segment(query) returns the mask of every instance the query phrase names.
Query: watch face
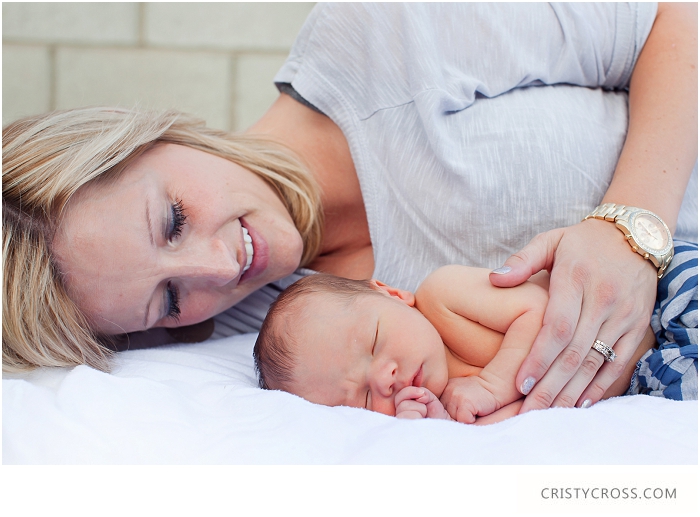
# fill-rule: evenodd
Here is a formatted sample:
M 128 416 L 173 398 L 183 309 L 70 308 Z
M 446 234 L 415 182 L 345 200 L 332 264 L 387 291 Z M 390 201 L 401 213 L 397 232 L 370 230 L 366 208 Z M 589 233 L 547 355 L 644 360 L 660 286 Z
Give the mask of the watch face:
M 660 251 L 667 247 L 669 243 L 669 238 L 666 229 L 661 221 L 655 216 L 643 212 L 635 215 L 633 222 L 633 229 L 635 240 L 649 251 L 654 252 Z

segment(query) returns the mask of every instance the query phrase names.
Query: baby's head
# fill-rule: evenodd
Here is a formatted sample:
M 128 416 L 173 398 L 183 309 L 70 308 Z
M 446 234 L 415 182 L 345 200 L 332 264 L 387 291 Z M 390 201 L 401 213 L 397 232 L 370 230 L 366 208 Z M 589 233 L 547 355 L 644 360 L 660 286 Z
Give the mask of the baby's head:
M 395 414 L 394 397 L 404 386 L 415 385 L 426 387 L 439 396 L 447 384 L 447 368 L 444 344 L 433 325 L 414 307 L 415 299 L 411 292 L 391 287 L 376 280 L 364 281 L 346 279 L 325 274 L 314 274 L 299 280 L 282 293 L 270 308 L 255 345 L 254 354 L 260 386 L 265 389 L 278 389 L 299 395 L 313 402 L 333 406 L 341 405 L 365 408 L 391 415 Z

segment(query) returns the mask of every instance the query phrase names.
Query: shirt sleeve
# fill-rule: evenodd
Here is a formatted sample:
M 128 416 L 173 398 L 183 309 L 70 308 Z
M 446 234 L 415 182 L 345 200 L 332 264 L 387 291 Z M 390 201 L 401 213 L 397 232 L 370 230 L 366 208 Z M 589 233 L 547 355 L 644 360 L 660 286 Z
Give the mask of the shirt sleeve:
M 562 84 L 619 89 L 627 87 L 635 64 L 652 26 L 656 13 L 657 4 L 601 3 L 408 3 L 368 4 L 334 3 L 317 5 L 299 36 L 288 61 L 274 80 L 278 82 L 290 82 L 302 96 L 325 112 L 324 99 L 309 98 L 314 88 L 306 83 L 322 79 L 324 88 L 348 94 L 347 102 L 361 111 L 358 115 L 363 118 L 378 110 L 408 102 L 418 94 L 431 89 L 442 89 L 455 97 L 455 106 L 445 106 L 446 110 L 459 110 L 471 105 L 477 95 L 494 97 L 519 87 Z

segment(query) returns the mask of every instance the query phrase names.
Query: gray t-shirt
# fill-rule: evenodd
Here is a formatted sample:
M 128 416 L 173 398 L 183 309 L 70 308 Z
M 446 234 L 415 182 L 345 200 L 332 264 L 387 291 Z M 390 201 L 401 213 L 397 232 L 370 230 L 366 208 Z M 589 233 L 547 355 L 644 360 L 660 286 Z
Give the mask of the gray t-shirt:
M 349 144 L 365 202 L 375 260 L 375 277 L 393 286 L 414 290 L 433 269 L 452 263 L 495 268 L 538 233 L 577 223 L 601 201 L 608 187 L 627 132 L 627 83 L 655 18 L 657 4 L 523 4 L 485 3 L 463 4 L 410 3 L 368 4 L 330 3 L 315 6 L 274 82 L 289 83 L 301 96 L 339 125 Z M 697 173 L 695 169 L 681 214 L 676 237 L 697 242 Z

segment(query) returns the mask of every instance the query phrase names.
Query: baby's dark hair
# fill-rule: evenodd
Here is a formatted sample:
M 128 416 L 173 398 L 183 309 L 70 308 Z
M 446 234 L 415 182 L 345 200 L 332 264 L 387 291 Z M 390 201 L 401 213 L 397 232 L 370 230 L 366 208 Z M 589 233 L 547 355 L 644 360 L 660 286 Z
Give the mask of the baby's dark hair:
M 382 294 L 369 280 L 354 280 L 323 273 L 319 273 L 302 278 L 283 291 L 271 305 L 262 326 L 253 351 L 259 386 L 264 389 L 289 389 L 292 382 L 295 365 L 294 351 L 301 344 L 296 342 L 292 325 L 301 325 L 309 321 L 303 314 L 304 300 L 311 296 L 324 293 L 338 296 L 340 301 L 351 303 L 363 294 Z

